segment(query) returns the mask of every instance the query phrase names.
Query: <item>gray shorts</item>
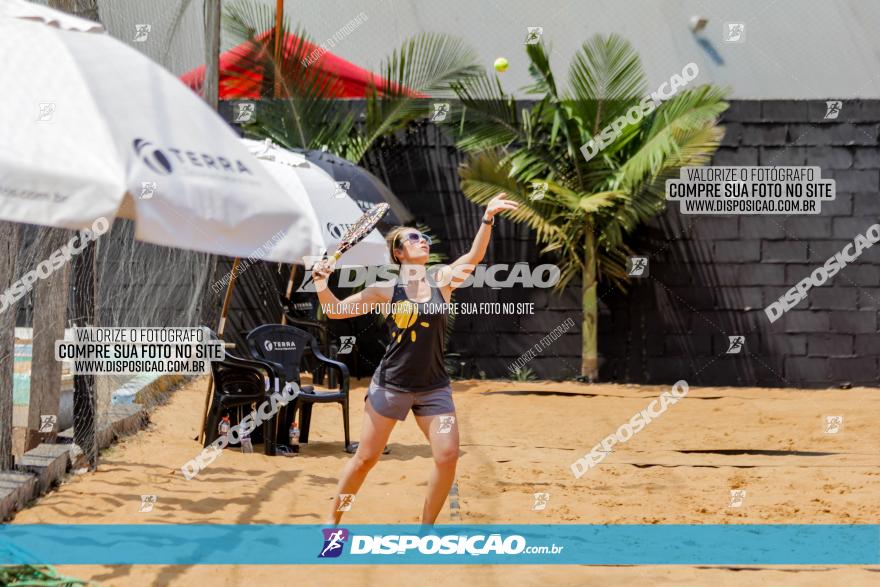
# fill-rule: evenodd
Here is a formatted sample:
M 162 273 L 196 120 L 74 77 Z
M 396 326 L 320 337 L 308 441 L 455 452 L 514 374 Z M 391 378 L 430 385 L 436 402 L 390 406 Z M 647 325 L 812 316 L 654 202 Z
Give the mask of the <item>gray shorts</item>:
M 372 381 L 364 401 L 368 399 L 376 412 L 383 416 L 401 421 L 405 420 L 410 410 L 417 416 L 430 416 L 454 413 L 455 409 L 452 397 L 452 389 L 449 385 L 436 390 L 421 392 L 400 392 L 381 387 Z

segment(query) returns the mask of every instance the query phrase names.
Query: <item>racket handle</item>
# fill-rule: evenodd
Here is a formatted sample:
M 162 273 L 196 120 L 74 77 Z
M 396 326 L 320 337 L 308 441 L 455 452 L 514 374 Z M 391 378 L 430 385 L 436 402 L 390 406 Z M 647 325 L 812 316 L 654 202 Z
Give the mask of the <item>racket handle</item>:
M 332 259 L 333 257 L 334 261 L 338 261 L 340 257 L 341 257 L 343 253 L 341 251 L 337 250 L 332 256 Z

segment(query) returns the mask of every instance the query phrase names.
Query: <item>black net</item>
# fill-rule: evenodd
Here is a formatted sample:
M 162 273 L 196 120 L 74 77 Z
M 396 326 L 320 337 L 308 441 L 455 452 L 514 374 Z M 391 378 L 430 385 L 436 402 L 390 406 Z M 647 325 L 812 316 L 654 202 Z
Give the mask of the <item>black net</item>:
M 110 424 L 109 415 L 112 404 L 132 403 L 137 386 L 131 385 L 135 378 L 145 383 L 161 374 L 136 374 L 73 376 L 68 365 L 54 360 L 54 341 L 71 337 L 74 326 L 163 327 L 214 326 L 222 298 L 207 288 L 218 262 L 213 256 L 134 241 L 134 223 L 117 219 L 108 231 L 62 264 L 49 271 L 39 269 L 42 263 L 77 236 L 75 231 L 9 223 L 4 227 L 19 227 L 21 234 L 20 244 L 14 247 L 11 282 L 19 281 L 30 272 L 37 270 L 37 278 L 0 317 L 11 323 L 1 331 L 10 338 L 0 358 L 12 358 L 14 365 L 13 381 L 0 383 L 8 386 L 13 393 L 3 390 L 0 412 L 5 438 L 14 426 L 17 453 L 63 431 L 72 429 L 74 442 L 82 449 L 90 464 L 95 465 L 97 452 L 96 438 L 100 430 Z M 4 378 L 13 369 L 3 369 Z

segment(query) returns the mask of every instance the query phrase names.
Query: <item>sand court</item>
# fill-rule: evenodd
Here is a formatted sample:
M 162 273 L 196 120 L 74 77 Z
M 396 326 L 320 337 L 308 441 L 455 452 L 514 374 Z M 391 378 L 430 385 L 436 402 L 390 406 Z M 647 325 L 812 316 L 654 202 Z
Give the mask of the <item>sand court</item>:
M 690 388 L 686 396 L 609 454 L 577 480 L 570 465 L 671 386 L 597 385 L 546 382 L 456 381 L 454 394 L 461 434 L 461 454 L 457 475 L 457 499 L 448 501 L 437 523 L 608 524 L 872 524 L 880 518 L 880 436 L 872 417 L 880 407 L 880 393 L 867 388 L 817 391 L 746 388 Z M 320 524 L 347 455 L 343 453 L 338 405 L 322 405 L 314 409 L 310 442 L 297 457 L 266 457 L 258 446 L 251 455 L 230 448 L 189 482 L 178 469 L 201 450 L 194 440 L 206 381 L 199 379 L 173 393 L 167 404 L 154 409 L 149 428 L 104 451 L 96 473 L 72 476 L 63 485 L 17 515 L 13 523 L 116 524 Z M 375 581 L 395 585 L 433 576 L 441 581 L 532 584 L 604 584 L 634 581 L 739 584 L 745 572 L 730 568 L 549 566 L 529 569 L 527 578 L 520 566 L 401 567 L 389 566 L 323 568 L 316 584 L 355 585 Z M 430 449 L 411 416 L 393 430 L 388 453 L 371 472 L 342 524 L 418 524 L 427 479 L 432 467 Z M 111 585 L 237 584 L 258 580 L 267 585 L 284 585 L 290 573 L 309 573 L 309 567 L 207 566 L 61 566 L 61 572 Z M 867 584 L 878 579 L 876 567 L 764 567 L 747 573 L 750 581 L 770 585 L 783 580 L 805 585 L 834 583 Z M 354 439 L 360 431 L 366 380 L 353 382 L 351 423 Z M 152 512 L 140 512 L 143 494 L 157 496 Z M 827 416 L 843 416 L 835 432 L 827 432 Z M 543 509 L 536 507 L 536 493 L 542 493 Z

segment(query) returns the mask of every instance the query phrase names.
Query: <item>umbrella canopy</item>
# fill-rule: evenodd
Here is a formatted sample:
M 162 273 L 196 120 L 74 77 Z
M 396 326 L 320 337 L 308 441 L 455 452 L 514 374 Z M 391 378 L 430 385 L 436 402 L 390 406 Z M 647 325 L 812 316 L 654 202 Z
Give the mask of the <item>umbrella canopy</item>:
M 303 152 L 307 160 L 324 170 L 337 182 L 345 182 L 348 186 L 346 190 L 349 196 L 357 203 L 361 210 L 365 211 L 377 204 L 385 202 L 392 207 L 379 224 L 378 228 L 383 231 L 388 231 L 392 226 L 408 224 L 413 221 L 413 215 L 407 208 L 381 180 L 369 171 L 351 162 L 328 151 L 310 150 Z
M 307 54 L 314 54 L 319 57 L 308 67 L 315 67 L 323 71 L 331 73 L 337 80 L 328 90 L 327 98 L 364 98 L 371 83 L 375 85 L 380 93 L 395 86 L 390 82 L 295 35 L 289 33 L 284 36 L 282 54 L 292 54 L 295 48 L 299 48 Z M 248 41 L 220 54 L 220 67 L 219 94 L 221 100 L 250 99 L 259 99 L 263 82 L 263 73 L 262 68 L 253 69 L 253 64 L 260 61 L 261 53 L 266 51 L 266 43 L 271 40 L 273 30 L 268 30 L 257 36 L 254 42 Z M 194 90 L 201 93 L 204 82 L 205 66 L 202 65 L 182 75 L 181 80 Z M 416 97 L 428 98 L 427 95 L 411 90 L 407 92 Z
M 254 256 L 271 261 L 295 262 L 318 246 L 310 240 L 314 219 L 283 191 L 220 117 L 171 74 L 141 54 L 104 33 L 100 25 L 21 0 L 4 0 L 0 5 L 0 53 L 13 56 L 0 69 L 4 105 L 0 112 L 0 219 L 73 229 L 89 228 L 97 218 L 121 215 L 135 220 L 137 240 L 173 247 L 232 256 Z
M 285 189 L 289 197 L 297 202 L 298 207 L 310 209 L 316 228 L 311 238 L 321 244 L 314 248 L 311 254 L 320 255 L 324 250 L 330 253 L 334 251 L 348 228 L 360 218 L 363 212 L 357 203 L 344 191 L 340 189 L 334 178 L 318 166 L 311 163 L 301 154 L 291 152 L 274 145 L 270 140 L 260 141 L 241 139 L 251 153 L 257 156 L 268 171 Z M 342 255 L 336 267 L 363 266 L 374 266 L 388 264 L 390 260 L 384 238 L 379 231 L 374 229 L 366 238 Z

